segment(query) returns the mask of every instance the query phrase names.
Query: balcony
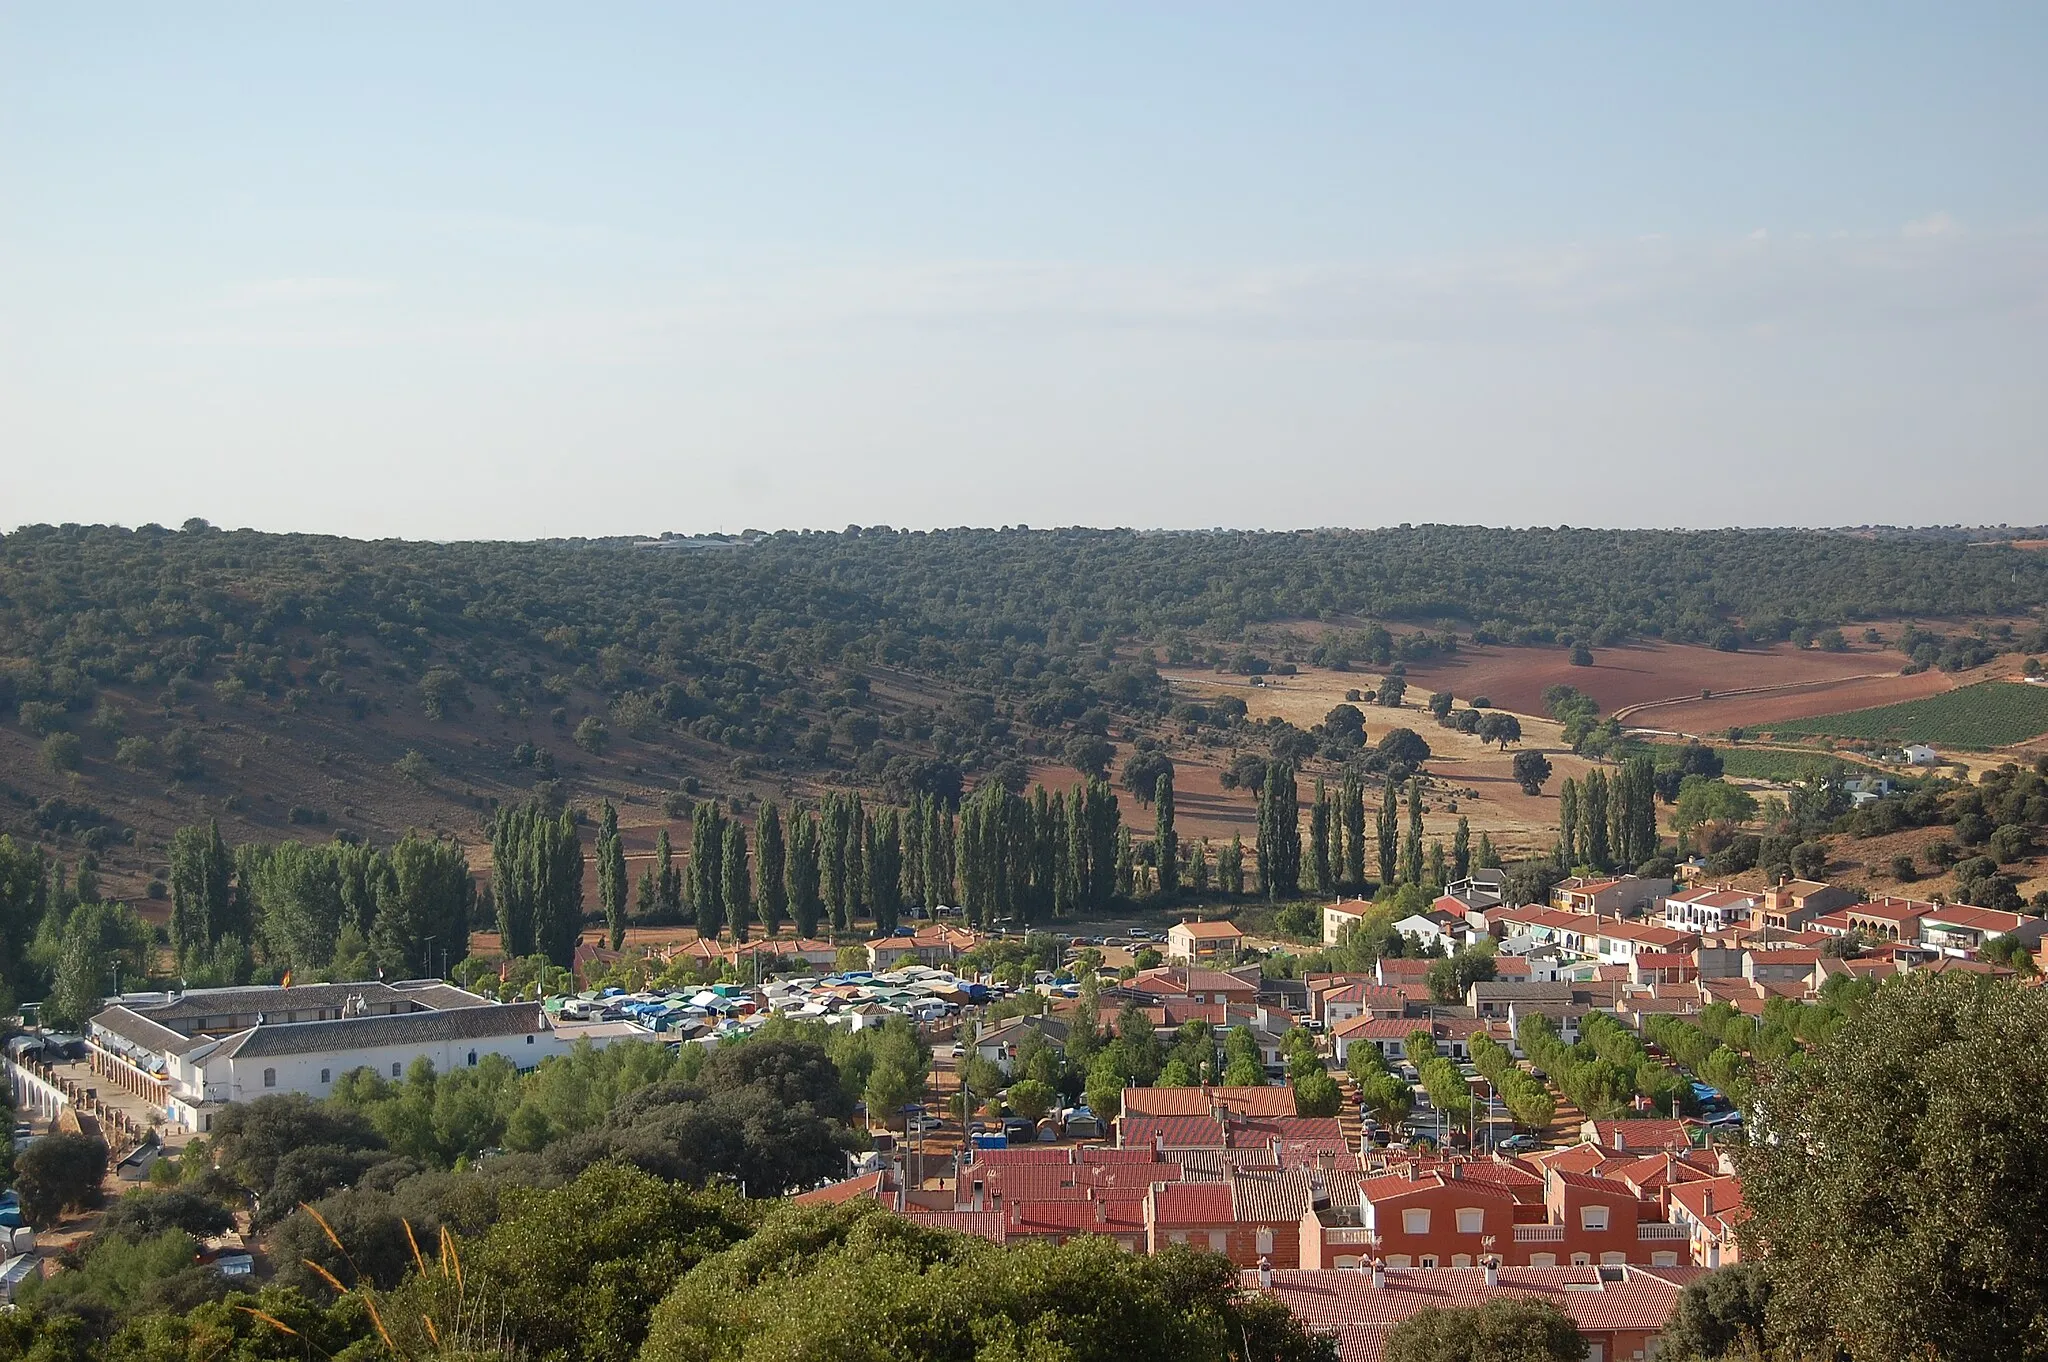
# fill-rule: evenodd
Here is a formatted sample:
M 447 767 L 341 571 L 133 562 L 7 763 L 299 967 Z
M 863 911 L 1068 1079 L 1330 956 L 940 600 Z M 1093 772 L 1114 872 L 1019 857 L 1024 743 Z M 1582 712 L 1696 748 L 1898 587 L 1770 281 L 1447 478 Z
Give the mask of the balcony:
M 1526 1225 L 1518 1224 L 1513 1226 L 1513 1238 L 1516 1243 L 1553 1243 L 1562 1242 L 1565 1238 L 1565 1227 L 1561 1225 Z
M 1370 1245 L 1375 1237 L 1374 1231 L 1359 1227 L 1332 1227 L 1325 1230 L 1325 1242 L 1331 1245 Z
M 1690 1241 L 1690 1228 L 1682 1224 L 1652 1223 L 1639 1223 L 1638 1230 L 1639 1242 L 1674 1241 Z

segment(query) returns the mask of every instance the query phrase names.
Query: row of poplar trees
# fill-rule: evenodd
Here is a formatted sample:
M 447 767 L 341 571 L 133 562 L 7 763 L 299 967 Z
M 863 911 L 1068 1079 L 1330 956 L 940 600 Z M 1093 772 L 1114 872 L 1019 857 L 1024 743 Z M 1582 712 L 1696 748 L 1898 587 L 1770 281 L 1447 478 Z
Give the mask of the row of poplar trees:
M 1382 787 L 1370 838 L 1367 833 L 1365 789 L 1361 780 L 1349 772 L 1334 790 L 1318 779 L 1310 808 L 1308 851 L 1304 864 L 1296 775 L 1290 764 L 1270 763 L 1258 797 L 1258 892 L 1270 900 L 1296 899 L 1306 886 L 1320 897 L 1342 892 L 1365 893 L 1376 883 L 1368 875 L 1370 853 L 1378 885 L 1442 885 L 1466 877 L 1474 866 L 1489 867 L 1499 864 L 1489 838 L 1483 834 L 1474 848 L 1468 819 L 1461 816 L 1448 854 L 1441 840 L 1424 845 L 1422 781 L 1417 776 L 1402 784 L 1388 776 Z
M 1633 868 L 1656 857 L 1659 849 L 1654 801 L 1656 796 L 1654 760 L 1648 755 L 1638 755 L 1623 762 L 1611 778 L 1597 767 L 1581 782 L 1567 778 L 1560 791 L 1560 863 L 1566 867 L 1587 866 L 1599 872 Z

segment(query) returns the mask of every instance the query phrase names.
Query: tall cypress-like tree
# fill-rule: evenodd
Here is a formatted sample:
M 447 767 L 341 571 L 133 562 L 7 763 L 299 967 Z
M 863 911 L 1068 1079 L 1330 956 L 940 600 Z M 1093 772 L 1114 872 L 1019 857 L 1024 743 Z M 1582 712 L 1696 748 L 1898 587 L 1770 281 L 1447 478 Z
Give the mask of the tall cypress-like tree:
M 748 859 L 748 839 L 743 826 L 735 820 L 727 823 L 722 836 L 720 863 L 722 882 L 722 900 L 727 909 L 735 942 L 745 943 L 748 939 L 750 921 L 753 915 L 753 888 Z
M 1115 854 L 1115 893 L 1120 900 L 1129 900 L 1136 896 L 1137 881 L 1134 848 L 1127 828 L 1119 828 Z
M 1390 775 L 1384 783 L 1376 820 L 1377 859 L 1380 883 L 1383 887 L 1395 885 L 1398 879 L 1399 825 L 1399 789 Z
M 1501 869 L 1501 860 L 1488 833 L 1481 832 L 1474 860 L 1474 869 Z
M 171 887 L 172 905 L 170 932 L 174 952 L 182 962 L 197 953 L 210 952 L 217 941 L 235 934 L 248 941 L 247 924 L 236 919 L 233 884 L 234 860 L 221 835 L 216 819 L 204 826 L 181 827 L 173 837 L 171 852 Z
M 1116 894 L 1115 860 L 1119 834 L 1121 830 L 1119 805 L 1109 783 L 1101 778 L 1088 781 L 1086 788 L 1085 817 L 1089 881 L 1084 907 L 1101 910 L 1111 904 Z
M 1608 819 L 1609 786 L 1605 773 L 1597 768 L 1588 773 L 1581 790 L 1580 805 L 1579 849 L 1586 862 L 1596 871 L 1604 873 L 1611 867 Z
M 1428 883 L 1440 894 L 1447 881 L 1447 860 L 1444 846 L 1440 838 L 1430 842 L 1428 861 Z
M 1329 897 L 1334 891 L 1333 859 L 1331 843 L 1333 828 L 1329 795 L 1320 777 L 1316 783 L 1311 813 L 1310 858 L 1311 881 L 1318 896 Z
M 899 819 L 902 859 L 901 879 L 904 902 L 908 905 L 930 907 L 933 902 L 924 888 L 926 864 L 923 843 L 926 825 L 924 806 L 931 796 L 918 791 Z
M 808 939 L 815 937 L 825 913 L 820 890 L 820 870 L 821 854 L 819 821 L 807 810 L 793 807 L 785 875 L 788 902 L 798 937 Z
M 600 906 L 607 924 L 610 948 L 616 951 L 622 949 L 626 930 L 628 878 L 616 808 L 607 798 L 603 803 L 597 845 Z
M 787 915 L 789 902 L 786 881 L 786 848 L 780 813 L 776 803 L 770 802 L 764 806 L 757 828 L 758 844 L 756 848 L 758 916 L 766 934 L 772 937 L 778 934 Z
M 657 837 L 655 895 L 657 910 L 668 923 L 681 920 L 684 907 L 683 875 L 674 862 L 673 848 L 668 830 L 663 826 Z
M 923 848 L 926 861 L 923 877 L 929 902 L 927 906 L 951 905 L 957 898 L 952 863 L 952 811 L 942 807 L 937 799 L 928 800 L 925 812 L 926 825 L 923 840 Z
M 885 809 L 868 821 L 864 862 L 868 880 L 867 897 L 874 915 L 878 933 L 885 934 L 894 931 L 899 924 L 902 905 L 901 875 L 902 857 L 898 818 L 895 810 Z
M 1452 846 L 1452 873 L 1454 879 L 1462 881 L 1469 877 L 1472 867 L 1472 854 L 1470 825 L 1468 816 L 1461 815 L 1457 824 Z
M 848 862 L 853 819 L 851 803 L 839 794 L 827 794 L 819 810 L 821 891 L 835 930 L 845 931 L 849 924 Z
M 1259 872 L 1261 891 L 1269 901 L 1296 897 L 1300 891 L 1301 845 L 1297 784 L 1292 764 L 1282 761 L 1269 762 L 1260 804 Z
M 1340 799 L 1344 837 L 1344 877 L 1355 892 L 1363 892 L 1366 876 L 1365 810 L 1362 784 L 1356 775 L 1347 771 L 1340 792 Z
M 1411 777 L 1408 790 L 1408 815 L 1407 830 L 1403 845 L 1403 878 L 1406 883 L 1420 885 L 1423 880 L 1423 831 L 1420 777 Z
M 1206 894 L 1210 886 L 1210 865 L 1207 839 L 1195 844 L 1188 858 L 1187 880 L 1194 893 L 1198 896 Z
M 1243 896 L 1245 882 L 1243 857 L 1244 851 L 1241 835 L 1234 833 L 1230 843 L 1221 849 L 1218 860 L 1218 886 L 1221 891 L 1235 897 Z
M 534 886 L 529 864 L 538 810 L 532 803 L 500 809 L 492 825 L 492 896 L 502 953 L 508 958 L 522 958 L 535 952 L 533 896 Z
M 1171 898 L 1179 892 L 1179 845 L 1175 821 L 1174 779 L 1172 770 L 1168 767 L 1157 779 L 1154 798 L 1155 824 L 1154 845 L 1161 895 Z
M 725 926 L 726 912 L 722 856 L 726 821 L 716 800 L 705 800 L 693 813 L 691 857 L 686 874 L 699 937 L 716 941 Z
M 1580 863 L 1579 829 L 1581 816 L 1581 788 L 1576 778 L 1567 777 L 1561 785 L 1559 815 L 1560 823 L 1559 851 L 1561 864 L 1568 870 Z

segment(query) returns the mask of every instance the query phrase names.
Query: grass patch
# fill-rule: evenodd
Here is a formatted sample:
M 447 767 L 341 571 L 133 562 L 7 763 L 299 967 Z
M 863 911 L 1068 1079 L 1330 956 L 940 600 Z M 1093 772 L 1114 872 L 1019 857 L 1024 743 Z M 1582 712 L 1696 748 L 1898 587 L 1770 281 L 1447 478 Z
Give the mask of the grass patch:
M 2048 687 L 2001 681 L 1987 681 L 1923 699 L 1772 725 L 1769 731 L 1778 736 L 1823 736 L 1975 749 L 2000 748 L 2048 732 Z

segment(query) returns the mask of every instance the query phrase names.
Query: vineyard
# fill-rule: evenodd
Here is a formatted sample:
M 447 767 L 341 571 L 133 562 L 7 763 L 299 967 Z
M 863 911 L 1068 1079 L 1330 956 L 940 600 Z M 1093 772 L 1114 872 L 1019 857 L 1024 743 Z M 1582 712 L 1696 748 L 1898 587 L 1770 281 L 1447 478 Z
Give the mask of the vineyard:
M 1989 681 L 1913 701 L 1780 723 L 1770 730 L 1777 736 L 1822 736 L 1981 749 L 2007 746 L 2048 732 L 2048 687 L 1997 681 Z

